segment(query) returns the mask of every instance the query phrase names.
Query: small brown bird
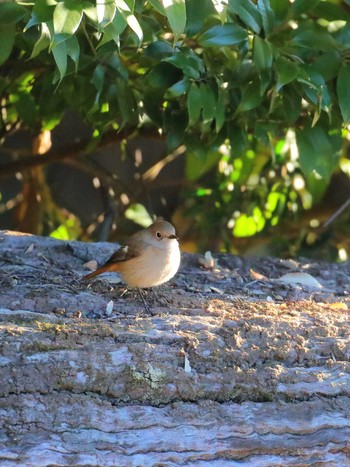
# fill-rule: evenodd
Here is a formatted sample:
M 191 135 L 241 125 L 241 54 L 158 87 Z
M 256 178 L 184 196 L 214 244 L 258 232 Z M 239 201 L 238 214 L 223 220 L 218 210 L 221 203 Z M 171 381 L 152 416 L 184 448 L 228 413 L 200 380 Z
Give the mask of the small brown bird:
M 139 288 L 145 288 L 157 286 L 166 282 L 172 278 L 178 270 L 180 263 L 180 252 L 178 238 L 176 234 L 175 229 L 169 222 L 163 221 L 156 221 L 147 228 L 140 231 L 131 236 L 108 260 L 104 265 L 88 275 L 84 276 L 84 279 L 90 279 L 105 272 L 119 272 L 122 278 L 128 286 Z

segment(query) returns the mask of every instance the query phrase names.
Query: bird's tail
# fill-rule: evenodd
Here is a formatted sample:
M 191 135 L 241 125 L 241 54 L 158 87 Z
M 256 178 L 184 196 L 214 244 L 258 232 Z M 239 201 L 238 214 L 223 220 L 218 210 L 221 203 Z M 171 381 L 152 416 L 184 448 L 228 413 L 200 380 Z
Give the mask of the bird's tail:
M 82 277 L 83 280 L 87 280 L 95 277 L 105 272 L 116 271 L 119 269 L 116 263 L 106 264 L 92 272 Z

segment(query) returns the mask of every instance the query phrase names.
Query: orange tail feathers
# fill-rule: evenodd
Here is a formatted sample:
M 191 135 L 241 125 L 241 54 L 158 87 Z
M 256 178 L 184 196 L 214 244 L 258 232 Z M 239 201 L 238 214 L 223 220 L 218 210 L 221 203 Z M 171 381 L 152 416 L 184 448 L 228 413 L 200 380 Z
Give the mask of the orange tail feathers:
M 85 280 L 93 278 L 105 272 L 114 272 L 119 271 L 119 268 L 116 263 L 111 263 L 113 264 L 106 264 L 92 272 L 82 277 L 84 278 L 81 279 Z

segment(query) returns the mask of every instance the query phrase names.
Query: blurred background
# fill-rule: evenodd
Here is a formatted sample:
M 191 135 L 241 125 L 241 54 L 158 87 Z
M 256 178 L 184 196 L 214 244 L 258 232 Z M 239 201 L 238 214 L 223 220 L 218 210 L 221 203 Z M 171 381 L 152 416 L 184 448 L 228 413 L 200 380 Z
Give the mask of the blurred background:
M 113 1 L 37 0 L 33 2 L 2 2 L 0 6 L 0 71 L 0 228 L 69 240 L 98 241 L 119 241 L 159 217 L 171 221 L 177 228 L 183 250 L 189 252 L 222 251 L 245 255 L 266 255 L 284 257 L 305 256 L 334 261 L 347 261 L 350 249 L 350 162 L 349 157 L 350 83 L 350 7 L 347 1 L 327 1 L 277 0 L 226 2 L 190 0 L 169 3 L 177 8 L 165 8 L 163 1 Z

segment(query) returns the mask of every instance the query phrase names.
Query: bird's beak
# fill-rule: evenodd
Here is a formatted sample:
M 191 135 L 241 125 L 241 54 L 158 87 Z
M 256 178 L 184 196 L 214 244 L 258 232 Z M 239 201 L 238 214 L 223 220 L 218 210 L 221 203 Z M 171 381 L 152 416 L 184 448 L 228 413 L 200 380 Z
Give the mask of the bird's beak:
M 172 234 L 171 236 L 170 234 L 168 238 L 170 239 L 174 239 L 179 240 L 179 237 L 176 235 Z

